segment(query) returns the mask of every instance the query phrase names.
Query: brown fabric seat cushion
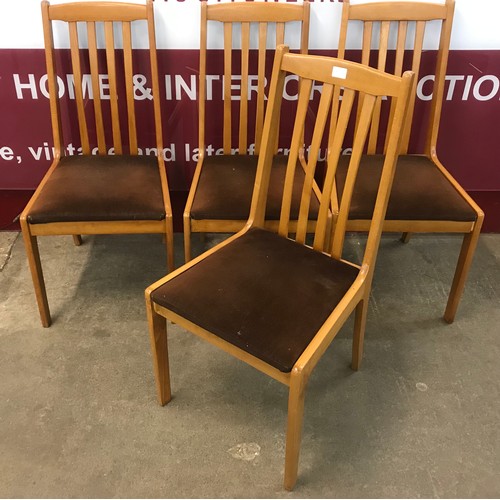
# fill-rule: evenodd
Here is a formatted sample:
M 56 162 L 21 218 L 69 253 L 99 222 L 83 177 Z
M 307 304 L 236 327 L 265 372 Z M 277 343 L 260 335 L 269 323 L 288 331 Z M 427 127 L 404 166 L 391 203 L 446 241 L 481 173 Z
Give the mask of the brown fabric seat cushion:
M 401 155 L 398 161 L 386 216 L 386 220 L 476 221 L 476 213 L 455 189 L 428 157 L 416 155 Z M 371 219 L 382 169 L 384 156 L 380 155 L 363 155 L 351 202 L 349 218 L 364 220 Z M 344 187 L 350 156 L 342 156 L 336 174 L 337 192 L 340 199 Z
M 294 364 L 324 322 L 352 284 L 358 274 L 358 269 L 273 233 L 258 228 L 250 231 L 152 292 L 152 300 L 284 372 L 290 372 Z
M 205 157 L 204 163 L 190 213 L 193 219 L 247 220 L 249 216 L 253 191 L 257 168 L 258 156 L 254 155 L 222 155 Z M 283 155 L 275 155 L 272 168 L 266 210 L 266 220 L 279 220 L 286 168 L 288 157 Z M 297 220 L 299 211 L 302 188 L 305 176 L 302 166 L 297 164 L 295 176 L 290 219 Z M 319 212 L 319 201 L 315 195 L 311 196 L 310 219 L 316 220 Z
M 111 156 L 80 155 L 63 157 L 43 188 L 28 216 L 28 221 L 33 224 L 41 223 L 60 222 L 143 220 L 161 220 L 165 218 L 165 213 L 157 158 L 148 156 L 119 155 Z

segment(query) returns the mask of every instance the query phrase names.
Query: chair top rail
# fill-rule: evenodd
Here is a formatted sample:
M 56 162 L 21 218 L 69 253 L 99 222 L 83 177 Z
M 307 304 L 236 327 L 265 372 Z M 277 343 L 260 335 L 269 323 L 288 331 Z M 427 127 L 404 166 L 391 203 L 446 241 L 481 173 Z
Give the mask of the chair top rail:
M 278 22 L 301 21 L 304 17 L 304 7 L 308 2 L 305 0 L 303 5 L 295 5 L 280 3 L 241 3 L 207 4 L 207 19 L 210 20 L 224 22 Z
M 392 1 L 388 2 L 378 2 L 363 4 L 349 5 L 349 20 L 372 21 L 419 21 L 442 20 L 446 18 L 448 13 L 448 8 L 446 4 L 440 4 L 425 2 Z
M 347 77 L 349 80 L 349 88 L 358 91 L 369 93 L 376 96 L 389 96 L 398 97 L 401 91 L 400 78 L 390 74 L 381 72 L 358 63 L 322 56 L 306 56 L 299 54 L 286 53 L 283 57 L 282 70 L 293 73 L 301 77 L 341 86 L 345 83 Z M 303 62 L 307 58 L 308 64 L 304 65 Z
M 63 4 L 51 5 L 45 0 L 41 3 L 49 5 L 49 20 L 54 20 L 70 22 L 103 22 L 114 21 L 119 22 L 141 20 L 147 20 L 147 4 L 135 4 L 123 2 L 75 2 Z

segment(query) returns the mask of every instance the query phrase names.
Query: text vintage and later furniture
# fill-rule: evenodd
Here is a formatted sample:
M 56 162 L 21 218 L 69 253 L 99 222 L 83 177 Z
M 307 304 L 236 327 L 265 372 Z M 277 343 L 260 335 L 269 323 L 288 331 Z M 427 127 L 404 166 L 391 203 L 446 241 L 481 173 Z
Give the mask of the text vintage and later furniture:
M 263 128 L 266 93 L 266 56 L 270 51 L 265 49 L 284 43 L 286 26 L 300 25 L 300 53 L 307 53 L 309 32 L 309 1 L 304 0 L 303 4 L 269 3 L 265 2 L 212 4 L 202 1 L 201 7 L 200 75 L 199 82 L 199 159 L 194 175 L 184 213 L 185 261 L 191 259 L 191 232 L 235 232 L 240 230 L 248 218 Z M 215 29 L 223 26 L 224 47 L 223 102 L 223 155 L 206 155 L 206 130 L 207 124 L 212 130 L 216 127 L 215 117 L 207 114 L 207 58 L 213 51 L 206 51 L 209 27 Z M 277 229 L 280 212 L 281 191 L 287 160 L 286 155 L 276 155 L 273 166 L 266 217 L 267 227 Z M 296 173 L 298 187 L 294 192 L 292 206 L 292 222 L 296 224 L 300 199 L 300 185 L 304 176 L 304 158 L 300 153 L 301 166 Z M 319 203 L 318 199 L 319 191 L 314 182 L 315 195 L 311 202 L 311 219 L 317 218 Z M 249 105 L 256 93 L 255 127 L 251 129 L 253 115 Z M 232 89 L 232 80 L 241 81 L 241 90 L 238 97 Z M 254 154 L 250 154 L 249 146 L 254 141 Z M 279 151 L 277 138 L 274 152 Z M 222 71 L 212 67 L 211 72 Z M 275 28 L 276 36 L 270 37 Z M 312 223 L 308 229 L 313 230 Z
M 160 115 L 158 75 L 152 0 L 147 0 L 147 5 L 105 2 L 85 2 L 51 5 L 46 1 L 42 1 L 42 11 L 55 159 L 21 216 L 21 225 L 43 327 L 50 327 L 51 320 L 36 237 L 46 235 L 74 235 L 75 244 L 81 244 L 80 234 L 159 233 L 165 234 L 169 270 L 173 270 L 173 235 L 172 214 L 164 162 L 162 156 L 162 131 Z M 135 113 L 131 24 L 140 20 L 147 28 L 147 39 L 149 43 L 149 66 L 153 98 L 154 121 L 151 125 L 159 156 L 138 156 L 137 126 Z M 65 116 L 61 116 L 56 81 L 56 60 L 63 59 L 54 51 L 52 21 L 63 21 L 68 25 L 72 69 L 82 155 L 66 156 L 62 129 Z M 110 127 L 100 95 L 100 76 L 104 73 L 109 80 Z M 91 107 L 84 95 L 86 84 L 93 97 L 97 150 L 92 155 L 90 117 Z M 125 117 L 128 123 L 128 148 L 124 147 L 120 130 L 120 120 Z M 115 28 L 119 26 L 124 50 L 115 50 Z M 79 24 L 86 28 L 88 51 L 82 49 L 79 39 L 85 38 L 79 31 Z M 106 137 L 111 127 L 114 154 L 107 154 Z M 101 25 L 104 29 L 105 55 L 98 47 Z M 119 65 L 123 63 L 124 83 L 119 78 Z M 83 71 L 88 66 L 90 70 L 90 78 L 85 81 Z M 125 95 L 119 95 L 120 83 L 125 87 Z M 142 122 L 140 128 L 148 127 Z M 71 68 L 64 68 L 70 74 Z
M 314 367 L 352 311 L 356 311 L 354 333 L 352 367 L 357 370 L 361 360 L 368 301 L 374 266 L 395 165 L 413 75 L 409 71 L 401 79 L 358 64 L 325 57 L 290 54 L 285 46 L 280 46 L 276 54 L 250 216 L 244 229 L 146 289 L 146 300 L 159 404 L 167 404 L 171 398 L 166 325 L 167 318 L 289 387 L 288 426 L 286 442 L 285 487 L 291 490 L 296 482 L 306 383 Z M 375 210 L 361 267 L 342 259 L 342 254 L 351 195 L 372 116 L 378 97 L 385 95 L 397 98 Z M 300 75 L 300 89 L 292 137 L 285 179 L 278 234 L 265 229 L 265 215 L 285 74 Z M 334 89 L 343 87 L 343 98 L 329 133 L 329 158 L 312 248 L 305 245 L 309 207 L 319 149 L 331 108 Z M 344 195 L 333 234 L 328 218 L 336 167 L 355 100 L 358 92 L 364 94 Z M 303 186 L 297 228 L 291 228 L 290 219 L 294 172 L 302 144 L 303 131 L 313 83 L 323 85 Z M 295 232 L 295 241 L 289 237 Z
M 453 322 L 476 247 L 484 216 L 483 212 L 439 161 L 436 149 L 443 97 L 455 0 L 447 0 L 444 4 L 416 1 L 394 2 L 390 1 L 351 5 L 349 0 L 344 0 L 339 46 L 339 57 L 345 57 L 345 52 L 348 26 L 360 20 L 363 27 L 362 64 L 370 64 L 370 56 L 378 55 L 377 59 L 371 59 L 379 70 L 389 71 L 388 54 L 391 25 L 397 32 L 395 59 L 392 73 L 400 76 L 407 61 L 417 77 L 414 83 L 413 98 L 410 104 L 406 121 L 403 140 L 383 231 L 404 232 L 402 240 L 407 243 L 411 232 L 442 233 L 465 233 L 444 317 L 447 322 Z M 383 101 L 379 100 L 376 106 L 367 153 L 361 160 L 360 173 L 354 190 L 347 230 L 364 231 L 369 229 L 383 160 L 377 153 L 384 149 L 384 141 L 378 130 L 382 113 Z M 421 131 L 423 124 L 413 119 L 418 77 L 422 59 L 427 56 L 422 51 L 426 26 L 432 21 L 441 23 L 439 46 L 434 67 L 435 79 L 425 143 L 423 154 L 407 154 L 411 132 Z M 347 164 L 346 160 L 339 165 L 336 177 L 338 200 L 345 182 Z M 376 24 L 379 28 L 378 47 L 374 48 L 372 40 Z M 409 57 L 409 46 L 413 47 L 413 57 Z M 391 106 L 389 117 L 393 116 L 395 106 Z

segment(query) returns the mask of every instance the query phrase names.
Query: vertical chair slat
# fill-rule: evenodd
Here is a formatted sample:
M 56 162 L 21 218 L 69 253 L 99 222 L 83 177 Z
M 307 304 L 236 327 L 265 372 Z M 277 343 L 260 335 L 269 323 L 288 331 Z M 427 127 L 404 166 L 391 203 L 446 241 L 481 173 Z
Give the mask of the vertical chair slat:
M 412 123 L 415 104 L 416 92 L 416 86 L 418 81 L 421 59 L 426 23 L 425 21 L 417 21 L 416 24 L 414 49 L 413 50 L 412 70 L 415 74 L 415 78 L 413 84 L 410 102 L 409 103 L 404 128 L 403 136 L 401 142 L 401 148 L 400 152 L 403 154 L 407 154 L 411 133 Z
M 100 91 L 99 72 L 96 33 L 95 22 L 87 22 L 87 29 L 89 52 L 90 66 L 95 119 L 96 125 L 96 130 L 98 149 L 99 154 L 102 155 L 106 154 L 106 146 L 104 128 Z
M 312 80 L 306 79 L 301 79 L 299 86 L 299 95 L 296 114 L 287 166 L 284 185 L 278 233 L 282 236 L 288 237 L 291 206 L 294 181 L 295 171 L 300 150 L 303 146 L 303 133 L 310 97 L 312 86 Z
M 267 35 L 267 23 L 259 23 L 259 37 L 258 60 L 258 92 L 256 108 L 255 142 L 255 153 L 259 155 L 260 148 L 260 144 L 262 137 L 262 132 L 264 120 L 265 98 L 264 100 L 265 77 L 265 67 Z
M 242 41 L 241 60 L 241 82 L 240 105 L 239 145 L 239 154 L 246 154 L 248 139 L 248 97 L 249 63 L 250 28 L 250 24 L 246 22 L 247 23 L 242 23 L 241 30 Z
M 388 44 L 390 28 L 390 21 L 383 21 L 380 25 L 380 39 L 378 55 L 378 61 L 377 70 L 385 71 L 386 67 Z M 368 147 L 368 154 L 375 154 L 377 149 L 377 143 L 379 132 L 381 110 L 382 98 L 379 96 L 376 101 L 370 132 Z
M 363 153 L 363 149 L 371 122 L 374 107 L 376 99 L 373 95 L 365 94 L 358 124 L 353 143 L 353 149 L 349 165 L 348 172 L 341 198 L 340 210 L 335 227 L 331 254 L 333 258 L 340 259 L 342 256 L 342 252 L 345 236 L 350 205 L 357 174 L 361 157 Z
M 397 44 L 396 51 L 395 64 L 394 75 L 401 76 L 403 71 L 403 65 L 407 33 L 408 21 L 401 21 L 398 23 Z
M 320 148 L 331 104 L 333 93 L 333 85 L 325 83 L 323 86 L 312 139 L 311 146 L 302 193 L 297 227 L 296 242 L 304 244 L 306 235 L 309 215 L 310 202 L 313 189 L 314 175 Z
M 113 142 L 115 154 L 122 154 L 122 147 L 119 115 L 116 72 L 115 51 L 114 44 L 113 21 L 105 21 L 105 28 L 106 54 L 110 92 L 110 99 L 112 123 Z
M 282 44 L 284 44 L 285 32 L 285 23 L 283 22 L 277 22 L 276 25 L 276 46 L 278 46 Z
M 280 46 L 280 45 L 284 44 L 285 36 L 285 23 L 283 22 L 277 22 L 276 25 L 276 47 Z M 280 119 L 278 118 L 277 126 L 278 128 L 278 132 L 276 135 L 275 150 L 277 153 L 277 151 L 279 144 L 279 133 Z M 281 108 L 280 106 L 279 113 L 279 117 L 281 114 Z
M 224 154 L 231 154 L 231 86 L 232 64 L 231 55 L 232 57 L 232 24 L 228 22 L 229 23 L 224 23 L 224 90 L 223 94 L 224 108 L 223 144 Z
M 349 17 L 349 9 L 344 7 L 342 10 L 342 16 L 340 29 L 339 42 L 337 57 L 344 60 L 345 56 L 346 42 Z M 335 128 L 337 120 L 341 97 L 341 86 L 335 86 L 334 91 L 331 114 L 329 132 L 329 139 L 328 144 L 330 144 L 333 139 L 333 135 L 335 134 Z
M 339 111 L 340 112 L 337 123 L 333 124 L 335 132 L 333 135 L 329 135 L 327 164 L 327 168 L 320 201 L 320 206 L 313 245 L 313 248 L 318 251 L 325 251 L 326 233 L 328 225 L 328 214 L 330 207 L 334 185 L 336 169 L 340 156 L 354 101 L 355 91 L 346 88 L 343 93 L 342 105 Z
M 132 49 L 131 30 L 130 22 L 123 22 L 122 25 L 123 43 L 124 57 L 124 63 L 126 90 L 128 118 L 128 124 L 129 142 L 130 154 L 136 155 L 138 152 L 136 122 L 134 98 L 133 75 Z
M 80 137 L 82 145 L 82 150 L 83 154 L 90 154 L 90 149 L 88 133 L 85 112 L 82 87 L 83 83 L 81 68 L 78 35 L 76 22 L 69 22 L 70 45 L 72 64 L 73 65 L 74 81 L 75 94 L 77 106 L 77 111 L 79 126 Z
M 399 21 L 398 23 L 397 42 L 394 71 L 394 75 L 401 76 L 403 71 L 403 66 L 405 49 L 405 45 L 407 33 L 408 21 Z M 396 106 L 396 99 L 391 99 L 391 103 L 388 123 L 389 129 L 392 123 Z M 388 145 L 389 135 L 387 135 L 385 144 L 384 149 L 384 154 L 386 150 Z
M 373 28 L 373 22 L 369 21 L 363 23 L 363 30 L 362 53 L 361 64 L 368 66 L 370 61 L 371 48 L 371 44 Z M 355 131 L 357 128 L 363 103 L 364 94 L 359 92 L 358 99 L 358 106 L 356 120 L 356 126 Z
M 369 65 L 370 54 L 371 52 L 371 43 L 373 27 L 373 23 L 371 21 L 363 22 L 363 31 L 362 52 L 362 56 L 361 63 L 365 65 Z

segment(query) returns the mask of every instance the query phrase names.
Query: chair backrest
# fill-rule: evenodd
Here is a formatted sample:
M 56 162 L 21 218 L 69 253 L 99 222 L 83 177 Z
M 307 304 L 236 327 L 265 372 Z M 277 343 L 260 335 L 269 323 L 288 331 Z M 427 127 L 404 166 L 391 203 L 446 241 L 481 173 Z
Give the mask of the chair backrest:
M 454 9 L 454 0 L 445 0 L 445 3 L 433 3 L 421 1 L 386 1 L 351 5 L 349 0 L 344 0 L 339 43 L 338 58 L 346 58 L 346 41 L 348 33 L 348 27 L 356 21 L 362 24 L 362 44 L 361 63 L 374 66 L 378 69 L 400 76 L 406 67 L 416 74 L 401 147 L 401 153 L 407 154 L 412 130 L 417 85 L 422 59 L 423 46 L 426 27 L 433 21 L 441 23 L 438 50 L 434 68 L 426 64 L 426 69 L 435 76 L 428 127 L 422 127 L 422 123 L 415 123 L 414 130 L 426 130 L 425 153 L 429 153 L 436 145 L 441 112 Z M 368 146 L 368 153 L 372 154 L 380 151 L 383 137 L 379 138 L 381 118 L 382 98 L 376 104 Z M 394 106 L 392 103 L 389 113 L 389 121 L 394 115 Z M 394 38 L 395 44 L 390 50 L 389 46 Z M 391 55 L 395 48 L 395 52 L 393 61 Z
M 388 137 L 388 145 L 375 208 L 369 232 L 363 263 L 372 269 L 378 246 L 401 139 L 403 125 L 414 74 L 407 72 L 401 77 L 393 76 L 360 64 L 333 58 L 318 56 L 290 54 L 285 46 L 280 46 L 276 55 L 256 180 L 249 223 L 263 228 L 267 193 L 269 183 L 274 143 L 277 132 L 275 124 L 278 118 L 285 78 L 288 72 L 300 77 L 299 92 L 285 180 L 279 225 L 279 235 L 290 238 L 290 210 L 294 176 L 302 142 L 302 137 L 313 84 L 322 85 L 321 96 L 315 122 L 310 151 L 307 162 L 295 239 L 298 243 L 305 244 L 310 201 L 320 145 L 324 135 L 328 133 L 328 159 L 324 182 L 321 192 L 319 213 L 314 234 L 313 250 L 329 253 L 334 258 L 341 259 L 351 199 L 360 161 L 369 132 L 370 125 L 377 101 L 382 96 L 392 97 L 395 102 L 394 114 Z M 358 98 L 359 117 L 344 190 L 337 220 L 330 236 L 328 217 L 336 170 L 347 129 L 351 121 L 356 119 L 353 104 L 360 93 L 365 97 L 360 103 Z M 332 115 L 333 96 L 337 88 L 342 88 L 342 96 L 334 126 L 327 127 L 328 117 Z M 331 244 L 326 248 L 331 235 Z
M 54 141 L 56 153 L 64 154 L 62 122 L 57 86 L 58 71 L 73 75 L 79 134 L 83 154 L 92 154 L 92 145 L 97 144 L 97 152 L 101 155 L 107 154 L 107 137 L 111 131 L 114 154 L 138 154 L 138 145 L 135 101 L 136 85 L 144 86 L 145 98 L 149 101 L 154 95 L 153 106 L 155 129 L 155 140 L 158 151 L 163 150 L 160 115 L 158 74 L 152 0 L 148 0 L 145 5 L 120 2 L 80 2 L 52 5 L 43 0 L 42 10 L 50 103 Z M 137 30 L 130 25 L 140 23 L 147 29 L 146 39 L 149 45 L 149 64 L 141 61 L 141 80 L 134 76 L 134 60 L 136 51 L 132 49 L 132 36 Z M 70 45 L 69 64 L 62 57 L 57 57 L 54 48 L 53 21 L 61 21 L 67 24 Z M 123 140 L 120 124 L 126 120 L 128 125 L 128 141 Z M 89 131 L 93 131 L 92 121 L 95 121 L 95 140 L 89 136 Z M 103 85 L 110 96 L 100 96 Z M 85 105 L 90 96 L 93 100 L 93 107 Z M 147 80 L 142 77 L 149 72 Z M 64 27 L 57 33 L 64 33 Z M 104 47 L 99 46 L 102 39 Z
M 223 57 L 223 154 L 231 154 L 234 147 L 240 155 L 246 153 L 251 139 L 255 142 L 255 154 L 259 153 L 265 112 L 266 55 L 271 47 L 274 53 L 276 46 L 284 43 L 286 26 L 293 22 L 300 22 L 300 53 L 307 53 L 309 33 L 309 0 L 304 0 L 303 4 L 297 4 L 258 2 L 246 2 L 210 4 L 203 0 L 201 6 L 200 74 L 199 93 L 199 138 L 200 152 L 205 150 L 205 101 L 207 97 L 207 41 L 209 24 L 222 23 L 224 36 Z M 249 134 L 249 103 L 256 88 L 255 134 Z M 239 96 L 232 95 L 232 79 L 241 79 Z M 234 110 L 232 104 L 236 96 L 239 100 L 239 119 L 233 121 L 232 116 Z M 233 141 L 232 135 L 232 123 L 237 124 L 238 135 Z M 275 42 L 268 34 L 275 29 Z M 212 116 L 209 126 L 214 127 L 214 121 Z M 256 75 L 250 73 L 251 69 L 257 71 Z M 238 51 L 241 57 L 237 62 Z

